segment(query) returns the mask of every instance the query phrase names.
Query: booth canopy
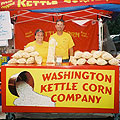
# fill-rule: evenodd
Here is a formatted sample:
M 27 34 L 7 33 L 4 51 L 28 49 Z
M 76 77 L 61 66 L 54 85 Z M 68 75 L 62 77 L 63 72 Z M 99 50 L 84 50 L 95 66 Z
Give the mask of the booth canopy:
M 99 39 L 98 26 L 98 19 L 102 17 L 107 18 L 112 18 L 112 16 L 111 16 L 113 12 L 120 12 L 120 0 L 1 0 L 0 3 L 0 10 L 3 11 L 9 10 L 11 15 L 12 21 L 15 25 L 15 37 L 16 37 L 15 41 L 15 45 L 17 49 L 23 49 L 25 45 L 29 42 L 34 40 L 34 33 L 37 28 L 40 28 L 44 30 L 46 34 L 46 40 L 47 42 L 49 37 L 55 30 L 54 25 L 56 20 L 58 19 L 62 19 L 66 22 L 66 26 L 65 31 L 69 32 L 72 36 L 76 45 L 75 50 L 79 49 L 83 51 L 88 50 L 97 49 L 99 48 L 99 44 L 98 37 Z
M 0 9 L 1 11 L 8 10 L 11 12 L 11 15 L 14 19 L 16 16 L 19 17 L 16 22 L 23 22 L 24 19 L 24 22 L 30 21 L 30 19 L 37 19 L 49 22 L 54 22 L 59 16 L 63 17 L 64 15 L 64 20 L 66 21 L 70 21 L 74 19 L 83 19 L 81 20 L 88 19 L 95 19 L 102 16 L 103 17 L 111 18 L 110 17 L 109 15 L 113 13 L 111 12 L 120 12 L 120 0 L 0 0 Z M 38 13 L 42 13 L 40 14 L 34 14 L 33 12 Z M 52 15 L 52 19 L 51 21 L 51 17 Z M 28 21 L 25 21 L 26 20 Z
M 16 9 L 17 10 L 28 10 L 43 9 L 54 8 L 52 11 L 57 12 L 55 8 L 62 8 L 64 9 L 64 8 L 68 10 L 66 11 L 68 11 L 72 10 L 68 8 L 73 7 L 75 7 L 79 9 L 79 10 L 84 8 L 85 7 L 81 7 L 79 6 L 93 7 L 98 8 L 107 9 L 106 7 L 108 6 L 104 5 L 106 6 L 103 5 L 103 6 L 100 5 L 99 7 L 99 4 L 108 4 L 106 5 L 110 4 L 114 4 L 114 6 L 115 7 L 120 10 L 119 6 L 116 6 L 115 4 L 120 4 L 120 0 L 1 0 L 0 3 L 1 7 L 0 5 L 0 9 L 5 10 L 5 9 L 8 10 Z M 113 10 L 113 6 L 112 8 L 109 10 Z M 47 12 L 52 12 L 48 10 Z M 60 12 L 59 10 L 58 12 Z

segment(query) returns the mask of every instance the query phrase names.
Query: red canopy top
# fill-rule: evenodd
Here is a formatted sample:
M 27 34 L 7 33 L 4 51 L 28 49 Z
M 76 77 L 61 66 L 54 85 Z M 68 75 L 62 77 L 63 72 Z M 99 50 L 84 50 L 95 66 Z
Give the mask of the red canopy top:
M 41 9 L 56 8 L 68 7 L 79 6 L 93 5 L 98 4 L 106 4 L 111 3 L 116 4 L 120 4 L 120 0 L 0 0 L 0 9 L 3 10 L 8 10 L 12 9 L 21 10 L 21 9 L 28 10 Z

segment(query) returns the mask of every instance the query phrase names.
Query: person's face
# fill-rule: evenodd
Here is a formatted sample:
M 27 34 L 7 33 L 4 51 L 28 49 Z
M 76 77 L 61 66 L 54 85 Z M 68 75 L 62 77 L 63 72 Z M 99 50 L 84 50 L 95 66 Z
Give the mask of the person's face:
M 55 26 L 57 31 L 63 31 L 63 30 L 65 26 L 63 22 L 59 21 L 60 22 L 57 22 Z
M 44 38 L 44 34 L 41 32 L 37 32 L 35 36 L 36 41 L 38 42 L 42 42 Z

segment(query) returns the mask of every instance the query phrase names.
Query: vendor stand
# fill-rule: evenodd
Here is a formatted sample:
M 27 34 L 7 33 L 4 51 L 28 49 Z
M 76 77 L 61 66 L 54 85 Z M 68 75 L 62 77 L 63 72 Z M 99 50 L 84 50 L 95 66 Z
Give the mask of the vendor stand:
M 13 112 L 29 112 L 52 113 L 115 113 L 115 114 L 119 113 L 119 66 L 113 66 L 105 65 L 107 66 L 88 65 L 74 66 L 69 63 L 62 63 L 64 64 L 54 66 L 50 65 L 6 65 L 2 66 L 2 111 L 7 113 L 11 113 L 13 117 L 9 114 L 7 114 L 7 118 L 14 118 L 13 115 L 14 116 Z M 16 87 L 18 81 L 24 81 L 30 85 L 32 89 L 32 90 L 29 94 L 29 91 L 24 94 L 24 90 L 19 92 L 18 87 Z M 40 99 L 41 94 L 43 97 L 43 99 Z M 31 95 L 36 95 L 36 97 L 35 97 Z M 34 100 L 38 98 L 38 101 Z M 22 101 L 23 99 L 24 97 L 24 101 Z M 19 105 L 19 101 L 21 101 L 20 103 Z
M 49 65 L 38 65 L 34 64 L 30 65 L 23 65 L 13 64 L 11 65 L 5 65 L 1 67 L 2 71 L 2 111 L 7 113 L 6 118 L 12 120 L 10 119 L 15 119 L 13 112 L 30 112 L 53 113 L 51 112 L 60 113 L 114 113 L 118 118 L 119 108 L 119 66 L 111 66 L 107 65 L 103 66 L 95 65 L 85 65 L 75 66 L 70 64 L 54 65 L 55 66 Z M 1 0 L 1 5 L 0 10 L 10 10 L 8 11 L 18 10 L 18 12 L 13 13 L 12 19 L 14 20 L 13 23 L 18 22 L 15 26 L 20 25 L 18 24 L 24 21 L 19 21 L 18 17 L 23 15 L 28 13 L 31 17 L 31 12 L 41 12 L 40 18 L 47 18 L 46 16 L 44 17 L 42 13 L 51 12 L 51 14 L 44 14 L 50 16 L 50 18 L 41 22 L 52 20 L 50 24 L 55 22 L 54 16 L 58 17 L 60 12 L 66 12 L 67 20 L 71 20 L 78 18 L 83 18 L 83 21 L 87 15 L 89 20 L 94 20 L 91 22 L 93 27 L 100 16 L 110 18 L 108 14 L 112 14 L 111 13 L 104 11 L 106 13 L 104 14 L 93 9 L 101 9 L 116 12 L 120 12 L 119 6 L 120 2 L 119 0 L 113 1 L 115 0 L 85 1 L 64 0 L 58 1 L 59 0 L 54 1 L 45 1 L 41 2 L 37 1 L 30 1 L 26 0 L 22 1 L 17 1 L 13 0 L 11 1 L 7 1 Z M 88 37 L 87 33 L 83 31 L 74 33 L 72 30 L 74 37 L 78 36 L 85 37 L 83 39 L 84 45 L 80 44 L 83 51 L 88 50 L 87 43 L 91 43 L 93 46 L 90 45 L 91 50 L 95 49 L 98 50 L 98 40 L 95 45 L 93 41 L 98 35 L 94 33 L 91 38 L 93 42 L 86 42 Z M 20 38 L 20 42 L 16 39 L 16 48 L 23 49 L 26 41 L 25 41 L 27 37 L 33 36 L 33 31 L 22 31 L 26 37 L 22 37 L 18 31 L 18 37 L 16 31 L 16 37 Z M 87 12 L 85 16 L 78 16 L 74 19 L 72 14 L 71 19 L 67 12 L 72 11 L 77 11 L 83 10 Z M 76 41 L 78 47 L 76 50 L 80 47 L 79 41 Z M 33 19 L 38 17 L 38 15 L 35 15 L 34 18 L 27 17 Z M 24 20 L 32 22 L 28 20 L 23 16 Z M 97 36 L 93 38 L 93 35 L 97 35 Z M 62 19 L 64 14 L 61 14 Z M 93 29 L 93 32 L 98 30 Z M 99 39 L 102 37 L 99 34 Z M 36 9 L 41 9 L 37 11 Z M 94 10 L 90 12 L 89 10 Z M 55 13 L 53 16 L 53 11 Z M 48 26 L 48 22 L 47 25 L 42 26 Z M 36 26 L 34 24 L 35 28 L 36 30 Z M 22 87 L 24 85 L 27 87 Z M 92 9 L 89 9 L 90 6 Z M 77 14 L 82 15 L 81 13 Z M 24 14 L 22 10 L 24 10 Z M 87 47 L 85 50 L 85 46 Z M 25 10 L 31 10 L 27 11 Z M 25 40 L 22 39 L 25 38 Z M 35 100 L 38 99 L 38 101 Z

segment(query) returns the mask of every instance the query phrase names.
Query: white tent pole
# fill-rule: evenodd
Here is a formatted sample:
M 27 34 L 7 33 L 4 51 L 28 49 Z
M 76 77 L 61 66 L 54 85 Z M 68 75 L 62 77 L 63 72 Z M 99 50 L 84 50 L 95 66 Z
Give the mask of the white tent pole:
M 16 24 L 22 23 L 34 20 L 40 20 L 48 22 L 55 23 L 53 22 L 48 20 L 42 19 L 40 18 L 44 18 L 49 16 L 45 16 L 37 18 L 25 16 L 21 16 L 23 17 L 30 18 L 29 20 L 19 21 L 21 22 L 16 22 Z
M 103 39 L 103 26 L 102 19 L 99 19 L 98 21 L 99 25 L 98 23 L 99 27 L 99 50 L 102 51 Z
M 30 11 L 26 11 L 25 13 L 22 13 L 18 15 L 16 15 L 12 17 L 10 18 L 12 18 L 24 15 L 28 13 L 30 13 Z
M 95 13 L 87 10 L 83 10 L 85 11 L 92 14 L 99 15 L 104 17 L 111 18 L 111 16 L 104 15 L 99 13 Z
M 65 16 L 72 17 L 74 18 L 72 19 L 66 20 L 65 22 L 71 21 L 76 19 L 80 19 L 87 20 L 85 19 L 90 20 L 95 20 L 93 19 L 83 18 L 86 16 L 80 17 L 76 17 L 71 15 L 67 15 Z

